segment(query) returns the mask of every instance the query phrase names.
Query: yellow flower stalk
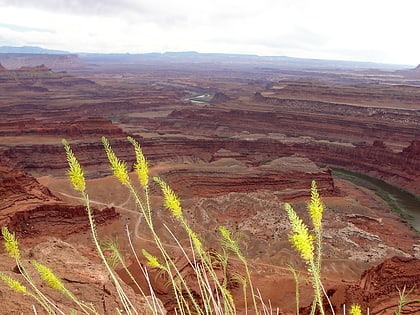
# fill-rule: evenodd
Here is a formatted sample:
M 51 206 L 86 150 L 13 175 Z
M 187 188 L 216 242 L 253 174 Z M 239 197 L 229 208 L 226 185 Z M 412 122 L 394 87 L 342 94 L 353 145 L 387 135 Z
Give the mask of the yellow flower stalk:
M 233 252 L 237 255 L 241 255 L 237 242 L 233 239 L 230 231 L 224 226 L 219 226 L 219 231 L 221 235 L 222 238 L 221 239 L 222 245 Z
M 81 192 L 84 192 L 86 187 L 84 173 L 83 175 L 83 170 L 68 143 L 64 138 L 62 141 L 62 143 L 64 146 L 66 153 L 68 163 L 69 167 L 67 173 L 70 179 L 71 184 L 72 184 L 74 189 Z
M 128 141 L 133 145 L 135 152 L 136 158 L 136 162 L 134 166 L 134 168 L 137 174 L 139 181 L 143 188 L 147 188 L 149 180 L 149 169 L 147 159 L 146 159 L 140 146 L 136 140 L 131 137 L 127 137 Z
M 26 294 L 27 292 L 27 290 L 25 286 L 23 285 L 18 281 L 0 272 L 0 279 L 9 287 L 13 290 L 18 293 Z
M 299 253 L 304 260 L 308 263 L 313 262 L 314 258 L 314 236 L 310 234 L 307 227 L 303 222 L 297 215 L 290 204 L 286 203 L 285 206 L 292 228 L 292 233 L 289 238 L 293 246 Z
M 183 216 L 182 211 L 181 204 L 179 199 L 175 193 L 169 186 L 167 183 L 166 183 L 161 179 L 157 177 L 153 177 L 154 181 L 158 183 L 160 185 L 163 195 L 164 195 L 165 205 L 171 212 L 174 217 L 180 220 L 181 220 Z
M 350 309 L 350 315 L 362 315 L 362 313 L 361 306 L 357 304 L 353 305 L 352 305 Z
M 203 245 L 198 236 L 197 233 L 192 230 L 186 223 L 187 222 L 183 222 L 183 225 L 185 229 L 190 237 L 193 243 L 194 247 L 198 253 L 202 253 L 204 252 Z
M 317 190 L 317 186 L 315 181 L 312 181 L 311 188 L 311 199 L 309 205 L 308 203 L 308 208 L 310 216 L 312 220 L 315 230 L 320 230 L 321 228 L 321 224 L 324 207 L 321 201 L 319 194 Z
M 314 300 L 312 305 L 311 314 L 314 314 L 317 306 L 321 315 L 325 314 L 322 298 L 323 289 L 321 281 L 321 274 L 322 234 L 321 224 L 322 218 L 322 213 L 324 208 L 322 204 L 317 190 L 315 181 L 312 181 L 311 190 L 311 200 L 307 207 L 314 226 L 314 234 L 310 233 L 307 226 L 298 216 L 290 204 L 286 203 L 285 207 L 292 229 L 292 234 L 288 235 L 293 246 L 304 260 L 307 265 L 312 276 L 314 291 Z M 326 299 L 330 302 L 328 298 Z
M 159 262 L 156 256 L 154 256 L 148 252 L 144 249 L 142 249 L 142 252 L 143 256 L 147 259 L 147 263 L 150 267 L 155 268 L 161 269 L 165 269 L 165 267 L 159 263 Z
M 42 280 L 55 290 L 62 293 L 66 293 L 66 290 L 60 278 L 55 275 L 51 269 L 41 264 L 34 260 L 31 261 L 32 264 L 38 272 Z
M 4 244 L 6 251 L 10 257 L 16 260 L 20 260 L 20 252 L 17 239 L 15 237 L 8 229 L 7 227 L 2 227 L 2 235 L 4 240 Z
M 107 138 L 103 137 L 102 138 L 102 142 L 104 147 L 114 175 L 122 184 L 127 185 L 129 184 L 129 177 L 127 169 L 127 165 L 126 162 L 119 160 L 118 158 L 112 149 Z

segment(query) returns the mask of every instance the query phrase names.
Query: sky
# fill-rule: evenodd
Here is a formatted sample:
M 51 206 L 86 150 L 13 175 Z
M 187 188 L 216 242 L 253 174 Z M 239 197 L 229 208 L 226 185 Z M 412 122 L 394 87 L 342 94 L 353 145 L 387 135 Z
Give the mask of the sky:
M 414 0 L 245 0 L 43 0 L 0 0 L 0 46 L 36 46 L 73 52 L 122 53 L 138 53 L 180 51 L 193 51 L 211 53 L 231 53 L 323 59 L 366 61 L 407 65 L 418 65 L 420 61 L 420 17 L 420 0 Z

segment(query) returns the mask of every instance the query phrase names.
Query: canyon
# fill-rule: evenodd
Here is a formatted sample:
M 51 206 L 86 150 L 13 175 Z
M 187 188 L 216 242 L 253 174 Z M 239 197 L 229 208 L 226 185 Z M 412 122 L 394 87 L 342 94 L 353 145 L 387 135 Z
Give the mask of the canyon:
M 413 295 L 420 293 L 420 272 L 414 268 L 420 258 L 420 240 L 416 231 L 373 192 L 333 175 L 332 168 L 342 168 L 376 177 L 418 196 L 420 192 L 420 73 L 418 69 L 383 69 L 361 64 L 352 67 L 298 60 L 174 53 L 169 55 L 109 56 L 104 55 L 62 56 L 0 54 L 0 188 L 2 199 L 0 206 L 0 223 L 10 228 L 27 248 L 39 243 L 51 246 L 51 237 L 70 244 L 91 260 L 95 261 L 88 235 L 88 222 L 80 197 L 71 188 L 66 177 L 67 162 L 61 140 L 67 139 L 84 169 L 100 232 L 103 236 L 124 233 L 124 222 L 138 235 L 147 234 L 139 222 L 134 200 L 112 177 L 101 140 L 106 135 L 118 156 L 132 166 L 136 156 L 126 137 L 131 136 L 138 140 L 151 166 L 151 174 L 162 177 L 179 194 L 188 220 L 211 248 L 217 244 L 217 227 L 221 224 L 242 234 L 243 248 L 253 267 L 257 284 L 261 285 L 261 292 L 285 313 L 294 311 L 290 298 L 294 287 L 287 265 L 306 270 L 288 242 L 289 227 L 283 207 L 284 202 L 291 202 L 299 214 L 307 221 L 306 203 L 310 195 L 311 181 L 315 179 L 327 209 L 324 216 L 324 252 L 323 271 L 337 310 L 342 310 L 343 304 L 358 302 L 371 309 L 371 314 L 388 314 L 398 299 L 398 290 L 374 290 L 390 280 L 386 288 L 417 285 Z M 185 237 L 162 207 L 157 187 L 151 186 L 157 222 L 170 224 L 183 242 Z M 148 242 L 141 237 L 135 237 L 136 248 L 148 247 Z M 411 315 L 420 310 L 419 303 L 410 305 Z M 379 278 L 386 270 L 392 270 L 392 278 Z M 278 290 L 279 283 L 287 283 L 283 292 Z M 160 298 L 169 309 L 170 299 Z M 305 299 L 302 305 L 310 305 L 310 299 Z M 400 282 L 405 273 L 410 277 Z M 169 245 L 171 237 L 164 236 Z

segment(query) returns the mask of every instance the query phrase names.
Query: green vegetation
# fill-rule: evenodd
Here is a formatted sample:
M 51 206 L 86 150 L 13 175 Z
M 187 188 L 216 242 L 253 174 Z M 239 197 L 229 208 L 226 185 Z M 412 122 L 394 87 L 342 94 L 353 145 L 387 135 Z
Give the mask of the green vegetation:
M 149 166 L 140 146 L 134 138 L 128 137 L 128 141 L 132 144 L 136 160 L 134 168 L 141 190 L 137 189 L 129 175 L 127 163 L 116 156 L 108 140 L 103 137 L 102 142 L 114 175 L 130 192 L 135 199 L 138 211 L 148 228 L 158 255 L 153 255 L 144 249 L 140 250 L 149 268 L 155 268 L 165 275 L 176 301 L 175 314 L 237 314 L 237 304 L 231 292 L 232 284 L 242 286 L 245 314 L 278 314 L 280 310 L 274 310 L 267 306 L 254 284 L 250 267 L 238 244 L 238 239 L 224 226 L 219 226 L 220 240 L 220 250 L 207 250 L 200 236 L 193 230 L 184 216 L 180 200 L 177 195 L 165 181 L 159 177 L 149 178 Z M 86 183 L 83 168 L 79 163 L 68 142 L 63 140 L 68 163 L 68 176 L 74 189 L 79 192 L 84 201 L 90 225 L 91 236 L 95 247 L 116 289 L 122 310 L 116 309 L 115 314 L 140 314 L 135 304 L 124 290 L 121 280 L 114 269 L 118 265 L 122 267 L 145 299 L 150 314 L 164 314 L 165 312 L 152 289 L 149 295 L 144 292 L 129 269 L 120 251 L 116 242 L 99 240 L 94 217 L 86 187 Z M 310 229 L 296 213 L 290 204 L 284 204 L 291 225 L 290 242 L 307 265 L 314 293 L 311 314 L 325 314 L 324 298 L 329 302 L 321 280 L 322 244 L 322 219 L 324 208 L 314 180 L 311 187 L 311 199 L 307 207 L 312 225 Z M 28 287 L 16 280 L 0 272 L 0 279 L 15 292 L 32 297 L 48 314 L 65 314 L 48 298 L 35 283 L 26 269 L 30 266 L 35 269 L 44 283 L 70 300 L 75 307 L 70 314 L 99 314 L 94 305 L 81 301 L 65 287 L 63 282 L 52 270 L 36 261 L 26 262 L 22 260 L 17 239 L 5 226 L 2 231 L 6 252 L 15 262 Z M 158 234 L 158 229 L 150 201 L 150 185 L 154 182 L 160 189 L 164 200 L 164 204 L 174 219 L 189 236 L 189 244 L 181 244 L 168 226 L 163 226 L 171 235 L 193 271 L 195 282 L 191 285 L 191 275 L 181 272 L 166 245 Z M 291 268 L 296 284 L 296 313 L 299 314 L 299 276 L 295 269 Z M 129 232 L 127 242 L 142 271 L 147 275 L 147 268 L 143 267 L 133 246 Z M 400 291 L 399 315 L 404 305 L 413 302 L 407 299 L 408 293 L 404 290 Z M 235 266 L 236 272 L 229 272 L 229 261 L 232 256 L 241 266 Z M 361 306 L 353 305 L 350 310 L 350 315 L 362 315 Z M 334 314 L 333 308 L 330 302 L 330 310 Z

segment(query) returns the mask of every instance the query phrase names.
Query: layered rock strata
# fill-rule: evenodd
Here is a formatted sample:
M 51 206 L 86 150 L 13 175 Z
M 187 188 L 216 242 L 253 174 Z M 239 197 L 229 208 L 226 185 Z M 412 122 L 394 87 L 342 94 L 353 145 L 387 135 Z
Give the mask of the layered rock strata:
M 257 166 L 264 163 L 278 158 L 295 155 L 309 158 L 314 161 L 324 164 L 341 167 L 373 175 L 402 187 L 415 194 L 420 194 L 419 176 L 420 172 L 420 156 L 417 149 L 418 140 L 412 141 L 410 145 L 402 151 L 396 152 L 378 144 L 346 145 L 330 142 L 321 142 L 311 139 L 281 139 L 261 135 L 254 139 L 211 138 L 160 137 L 158 141 L 154 139 L 139 139 L 145 154 L 152 163 L 163 161 L 175 161 L 180 158 L 184 157 L 188 159 L 209 162 L 217 160 L 221 157 L 221 150 L 228 150 L 236 155 L 235 159 L 246 161 L 246 164 Z M 66 167 L 66 162 L 61 144 L 51 145 L 21 144 L 23 145 L 7 145 L 0 149 L 4 158 L 17 167 L 32 171 L 63 171 Z M 94 141 L 84 142 L 75 142 L 72 146 L 81 163 L 89 170 L 88 176 L 96 177 L 101 174 L 109 172 L 108 162 L 99 139 Z M 119 157 L 131 163 L 134 162 L 134 153 L 126 139 L 114 138 L 111 143 Z
M 89 226 L 89 222 L 86 211 L 84 206 L 71 205 L 62 201 L 51 193 L 49 189 L 42 185 L 34 178 L 21 171 L 13 169 L 5 165 L 0 165 L 0 194 L 2 197 L 0 204 L 0 226 L 8 226 L 11 231 L 16 232 L 19 237 L 32 237 L 54 235 L 57 237 L 64 237 L 79 232 L 88 230 Z M 97 224 L 102 224 L 119 217 L 114 208 L 106 208 L 101 211 L 94 210 Z

